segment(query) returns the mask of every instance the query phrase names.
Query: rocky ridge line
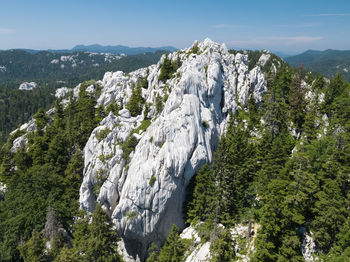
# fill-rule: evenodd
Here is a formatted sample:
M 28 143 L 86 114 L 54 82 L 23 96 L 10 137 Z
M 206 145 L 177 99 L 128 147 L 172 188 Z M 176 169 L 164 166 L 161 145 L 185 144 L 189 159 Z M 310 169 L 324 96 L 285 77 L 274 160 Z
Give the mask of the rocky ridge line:
M 80 191 L 80 208 L 93 212 L 96 200 L 110 213 L 117 230 L 124 240 L 126 251 L 134 257 L 144 258 L 151 243 L 162 244 L 172 224 L 183 228 L 182 209 L 186 187 L 192 177 L 204 163 L 212 162 L 213 153 L 220 137 L 223 133 L 230 117 L 230 113 L 247 104 L 251 94 L 258 103 L 262 100 L 262 95 L 266 90 L 264 76 L 259 65 L 265 64 L 269 54 L 264 54 L 263 60 L 249 72 L 247 55 L 239 53 L 235 54 L 229 53 L 225 45 L 217 44 L 208 39 L 201 43 L 196 41 L 192 47 L 162 57 L 158 64 L 138 70 L 127 75 L 121 72 L 107 72 L 100 83 L 103 87 L 101 95 L 98 100 L 98 105 L 106 106 L 113 102 L 123 108 L 116 117 L 111 112 L 91 134 L 84 150 L 85 167 L 84 178 Z M 134 86 L 139 78 L 147 78 L 148 88 L 142 88 L 142 96 L 149 108 L 147 113 L 145 107 L 140 115 L 133 117 L 125 107 L 129 100 Z M 159 80 L 163 64 L 167 58 L 173 63 L 181 64 L 172 77 L 165 82 Z M 123 157 L 123 147 L 133 135 L 138 141 L 128 160 Z M 151 120 L 149 128 L 135 132 L 144 122 L 146 117 Z M 157 105 L 159 96 L 164 103 L 161 111 Z M 100 137 L 101 132 L 107 133 L 104 138 Z

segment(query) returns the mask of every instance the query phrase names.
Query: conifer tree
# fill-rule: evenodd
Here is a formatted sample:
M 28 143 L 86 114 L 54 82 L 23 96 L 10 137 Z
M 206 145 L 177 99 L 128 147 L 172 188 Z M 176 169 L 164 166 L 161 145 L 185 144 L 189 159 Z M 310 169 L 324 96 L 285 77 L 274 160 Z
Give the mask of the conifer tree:
M 132 88 L 132 93 L 129 101 L 126 106 L 126 110 L 127 108 L 130 112 L 131 116 L 135 116 L 134 117 L 142 113 L 143 105 L 145 101 L 143 97 L 142 96 L 142 83 L 138 81 Z
M 210 248 L 211 260 L 209 261 L 216 262 L 228 262 L 235 261 L 236 256 L 235 249 L 235 241 L 233 241 L 231 233 L 229 229 L 225 228 L 226 229 L 220 229 L 220 232 L 218 238 L 211 244 Z
M 19 251 L 20 249 L 21 256 L 25 262 L 38 262 L 45 261 L 44 252 L 44 248 L 45 246 L 44 241 L 42 237 L 38 232 L 34 230 L 32 234 L 32 237 L 25 243 L 19 246 Z
M 305 120 L 306 102 L 305 99 L 305 90 L 303 86 L 302 87 L 303 72 L 303 68 L 299 67 L 291 82 L 290 86 L 289 97 L 288 96 L 291 118 L 291 119 L 295 125 L 298 132 L 300 132 L 303 124 Z
M 193 200 L 189 204 L 189 211 L 188 216 L 190 220 L 197 219 L 201 221 L 205 221 L 214 214 L 216 193 L 215 181 L 215 177 L 213 171 L 209 165 L 203 165 L 200 171 L 196 174 L 195 179 L 195 187 L 193 191 Z
M 179 230 L 177 226 L 173 225 L 169 233 L 165 243 L 161 250 L 160 250 L 157 262 L 181 262 L 183 259 L 184 254 L 186 250 L 184 245 L 181 241 L 180 237 L 179 236 Z

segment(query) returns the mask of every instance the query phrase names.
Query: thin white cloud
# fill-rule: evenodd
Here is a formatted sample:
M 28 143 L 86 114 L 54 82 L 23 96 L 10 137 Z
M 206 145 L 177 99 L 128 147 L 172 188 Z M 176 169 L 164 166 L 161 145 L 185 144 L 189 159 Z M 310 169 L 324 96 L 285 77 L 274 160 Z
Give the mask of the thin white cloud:
M 274 40 L 291 41 L 295 43 L 309 43 L 321 40 L 324 38 L 319 36 L 315 37 L 307 36 L 294 36 L 290 37 L 286 36 L 272 36 L 270 37 L 265 38 L 267 39 Z
M 287 25 L 289 24 L 282 25 L 284 24 L 276 25 L 278 27 L 295 28 L 302 28 L 317 27 L 321 25 L 320 23 L 305 23 L 301 24 L 291 24 Z
M 0 28 L 0 34 L 11 34 L 16 32 L 12 29 L 8 28 Z
M 245 28 L 248 26 L 233 24 L 215 24 L 217 25 L 213 25 L 212 27 L 218 29 L 222 29 L 237 28 Z
M 304 16 L 313 17 L 324 17 L 339 16 L 350 16 L 350 13 L 323 13 L 319 14 L 309 14 Z
M 315 42 L 323 39 L 323 37 L 317 36 L 268 36 L 264 37 L 261 37 L 249 39 L 232 40 L 232 41 L 227 42 L 228 45 L 239 46 L 247 45 L 251 46 L 256 45 L 273 45 L 277 44 L 282 45 L 291 45 L 306 44 Z

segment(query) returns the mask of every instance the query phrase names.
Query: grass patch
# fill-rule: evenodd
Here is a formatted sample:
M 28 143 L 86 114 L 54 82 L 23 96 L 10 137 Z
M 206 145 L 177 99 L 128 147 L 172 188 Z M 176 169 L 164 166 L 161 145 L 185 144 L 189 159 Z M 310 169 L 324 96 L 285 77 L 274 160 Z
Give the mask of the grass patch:
M 151 123 L 151 120 L 150 119 L 146 119 L 142 121 L 140 126 L 132 132 L 135 133 L 139 134 L 140 131 L 144 132 L 149 127 Z

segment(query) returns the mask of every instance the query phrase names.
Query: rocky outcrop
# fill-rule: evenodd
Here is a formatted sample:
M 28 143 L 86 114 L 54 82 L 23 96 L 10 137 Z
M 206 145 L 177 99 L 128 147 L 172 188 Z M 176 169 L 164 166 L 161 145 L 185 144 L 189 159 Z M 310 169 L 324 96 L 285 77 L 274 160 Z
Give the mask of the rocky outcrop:
M 171 78 L 164 83 L 158 79 L 165 60 L 165 56 L 155 65 L 131 73 L 127 75 L 121 72 L 107 72 L 100 83 L 103 87 L 101 95 L 98 100 L 98 105 L 106 106 L 113 102 L 123 108 L 117 116 L 110 113 L 91 134 L 84 150 L 85 167 L 84 178 L 80 191 L 80 207 L 89 211 L 94 210 L 96 200 L 110 213 L 116 228 L 124 240 L 125 248 L 129 254 L 139 254 L 143 259 L 151 242 L 160 244 L 164 241 L 172 223 L 183 229 L 182 210 L 185 189 L 191 178 L 200 168 L 205 163 L 212 161 L 214 151 L 220 137 L 225 131 L 231 112 L 235 112 L 239 106 L 245 106 L 251 94 L 259 102 L 265 89 L 265 81 L 259 65 L 249 72 L 247 55 L 238 53 L 234 55 L 229 53 L 226 47 L 206 39 L 203 43 L 195 42 L 192 47 L 168 55 L 169 60 L 180 65 Z M 140 77 L 147 78 L 148 88 L 142 88 L 142 96 L 146 105 L 140 115 L 133 117 L 125 107 L 130 99 L 134 86 Z M 136 139 L 137 144 L 128 157 L 124 152 L 132 136 Z M 145 120 L 145 116 L 152 121 Z M 133 243 L 132 247 L 127 243 Z
M 312 232 L 308 232 L 306 228 L 302 227 L 301 229 L 300 227 L 300 232 L 302 235 L 302 242 L 301 251 L 304 258 L 306 262 L 310 262 L 317 261 L 318 259 L 317 254 L 318 252 L 317 247 L 315 241 L 312 236 L 313 235 Z
M 6 184 L 4 184 L 0 182 L 0 201 L 4 199 L 7 189 Z
M 55 97 L 58 98 L 62 98 L 66 96 L 66 95 L 72 90 L 66 87 L 62 87 L 57 89 L 56 89 L 55 93 Z
M 20 90 L 32 90 L 37 87 L 37 83 L 33 82 L 24 82 L 20 84 L 19 89 Z
M 257 235 L 257 229 L 261 226 L 258 224 L 254 224 L 248 225 L 238 224 L 234 227 L 230 228 L 230 232 L 233 246 L 236 255 L 237 261 L 246 262 L 250 261 L 249 255 L 254 249 L 254 245 L 255 239 Z M 213 255 L 210 251 L 211 241 L 203 242 L 202 240 L 198 235 L 197 231 L 201 225 L 201 222 L 195 226 L 190 226 L 184 229 L 180 236 L 181 239 L 186 239 L 190 242 L 189 247 L 185 254 L 185 262 L 201 262 L 210 261 Z M 217 226 L 220 230 L 225 228 L 221 223 Z M 251 237 L 247 238 L 248 231 L 250 236 Z

